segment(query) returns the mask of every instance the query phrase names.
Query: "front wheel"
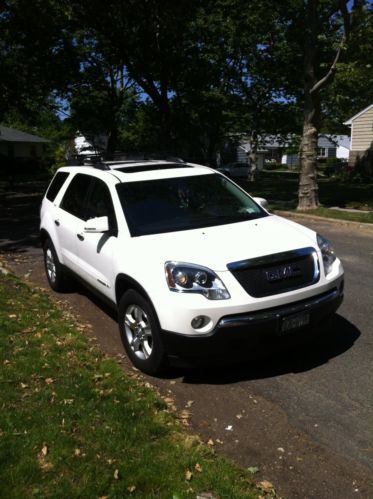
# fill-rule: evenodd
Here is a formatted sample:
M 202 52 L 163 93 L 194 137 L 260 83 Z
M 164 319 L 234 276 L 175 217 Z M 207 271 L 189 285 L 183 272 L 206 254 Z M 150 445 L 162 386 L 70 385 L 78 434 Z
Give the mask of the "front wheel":
M 156 315 L 150 303 L 140 294 L 134 290 L 128 290 L 122 297 L 119 304 L 118 315 L 119 325 L 122 341 L 125 349 L 134 366 L 146 373 L 154 375 L 161 371 L 165 367 L 166 361 L 166 356 L 164 348 L 160 338 L 160 329 Z

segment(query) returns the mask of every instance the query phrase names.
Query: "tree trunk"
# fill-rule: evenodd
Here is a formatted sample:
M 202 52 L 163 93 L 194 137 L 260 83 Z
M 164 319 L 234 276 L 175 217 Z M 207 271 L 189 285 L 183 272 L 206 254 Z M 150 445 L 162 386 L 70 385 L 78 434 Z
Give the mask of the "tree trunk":
M 159 140 L 160 144 L 160 152 L 166 154 L 172 154 L 173 150 L 171 135 L 171 112 L 169 102 L 167 96 L 162 96 L 156 103 L 159 111 L 160 117 L 160 136 Z
M 307 5 L 304 56 L 304 113 L 303 132 L 300 149 L 300 174 L 298 196 L 298 205 L 297 209 L 304 211 L 317 208 L 319 206 L 316 168 L 317 168 L 317 144 L 320 114 L 320 103 L 319 92 L 311 93 L 317 81 L 316 71 L 318 62 L 317 45 L 319 27 L 318 24 L 318 0 L 308 0 Z
M 248 180 L 252 182 L 255 181 L 257 174 L 257 157 L 258 141 L 258 137 L 257 133 L 254 129 L 251 133 L 250 140 L 250 148 L 249 161 L 250 167 Z
M 118 139 L 118 128 L 117 126 L 114 122 L 109 133 L 108 138 L 106 153 L 106 158 L 110 160 L 114 159 L 115 152 L 117 147 Z
M 304 119 L 302 140 L 300 150 L 301 169 L 300 174 L 298 197 L 298 205 L 297 209 L 304 211 L 312 209 L 316 209 L 319 205 L 318 195 L 317 174 L 317 150 L 318 130 L 312 117 L 319 114 L 312 104 L 311 109 L 306 110 Z

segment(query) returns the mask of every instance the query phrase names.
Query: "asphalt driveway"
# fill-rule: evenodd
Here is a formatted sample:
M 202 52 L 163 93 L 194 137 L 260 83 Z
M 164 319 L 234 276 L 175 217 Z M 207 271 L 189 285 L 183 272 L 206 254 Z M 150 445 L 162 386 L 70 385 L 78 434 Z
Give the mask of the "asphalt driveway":
M 231 457 L 242 465 L 252 468 L 259 482 L 263 477 L 274 483 L 280 496 L 287 498 L 373 498 L 373 313 L 373 233 L 354 225 L 332 222 L 306 220 L 301 222 L 315 229 L 333 241 L 337 254 L 342 258 L 346 272 L 345 300 L 327 337 L 309 350 L 292 351 L 285 354 L 269 354 L 256 362 L 251 361 L 237 366 L 193 370 L 172 369 L 164 379 L 145 378 L 165 395 L 174 400 L 178 409 L 188 409 L 190 416 L 186 421 L 191 431 L 199 434 L 220 452 Z M 42 184 L 36 187 L 29 184 L 16 192 L 6 191 L 0 199 L 0 251 L 14 271 L 37 285 L 47 288 L 37 234 L 38 214 Z M 109 354 L 117 357 L 126 369 L 132 369 L 125 356 L 120 341 L 115 315 L 82 288 L 77 285 L 71 293 L 59 295 L 50 292 L 56 299 L 64 301 L 82 323 L 89 323 L 86 332 L 96 338 L 103 350 Z

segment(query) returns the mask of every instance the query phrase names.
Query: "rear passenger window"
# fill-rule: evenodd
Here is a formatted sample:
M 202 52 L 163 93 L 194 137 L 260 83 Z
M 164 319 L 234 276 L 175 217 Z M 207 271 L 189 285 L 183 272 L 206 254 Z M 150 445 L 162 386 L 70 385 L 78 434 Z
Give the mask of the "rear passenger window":
M 86 196 L 89 188 L 92 176 L 81 174 L 77 174 L 72 180 L 65 193 L 61 203 L 60 208 L 77 217 L 84 220 L 84 208 Z
M 65 182 L 70 173 L 66 172 L 57 172 L 57 173 L 50 184 L 46 194 L 46 198 L 52 202 L 54 201 L 61 188 Z

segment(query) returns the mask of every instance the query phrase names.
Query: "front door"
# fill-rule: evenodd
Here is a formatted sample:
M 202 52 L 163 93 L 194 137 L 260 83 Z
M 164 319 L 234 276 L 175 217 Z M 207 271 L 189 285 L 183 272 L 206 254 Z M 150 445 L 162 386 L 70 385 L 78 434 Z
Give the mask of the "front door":
M 107 216 L 109 220 L 110 231 L 106 233 L 90 233 L 84 232 L 85 222 L 80 227 L 80 231 L 78 237 L 78 254 L 79 274 L 91 285 L 113 301 L 115 301 L 115 278 L 113 268 L 113 255 L 118 251 L 117 224 L 114 208 L 110 192 L 108 186 L 100 179 L 92 176 L 92 181 L 86 201 L 84 212 L 84 219 L 87 220 L 98 217 Z

